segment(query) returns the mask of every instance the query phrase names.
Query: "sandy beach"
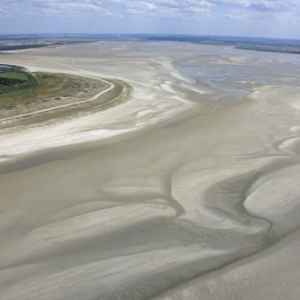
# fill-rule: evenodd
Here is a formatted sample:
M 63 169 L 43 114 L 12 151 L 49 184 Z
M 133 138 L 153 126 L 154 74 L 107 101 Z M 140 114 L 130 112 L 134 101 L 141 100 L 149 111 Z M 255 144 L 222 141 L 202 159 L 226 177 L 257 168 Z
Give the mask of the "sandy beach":
M 79 116 L 36 124 L 19 124 L 12 128 L 0 130 L 0 300 L 72 300 L 213 299 L 273 299 L 298 299 L 300 291 L 298 280 L 300 274 L 299 243 L 300 186 L 299 182 L 300 162 L 300 56 L 239 50 L 228 47 L 171 42 L 111 42 L 73 45 L 18 51 L 0 57 L 2 63 L 24 66 L 32 72 L 38 71 L 69 74 L 124 81 L 133 89 L 130 99 L 108 109 L 84 112 Z

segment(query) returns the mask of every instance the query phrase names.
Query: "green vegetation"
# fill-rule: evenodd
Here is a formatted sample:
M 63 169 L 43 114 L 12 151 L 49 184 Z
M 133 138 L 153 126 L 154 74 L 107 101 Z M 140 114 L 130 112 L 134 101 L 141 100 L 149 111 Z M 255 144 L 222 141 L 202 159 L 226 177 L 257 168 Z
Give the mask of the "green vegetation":
M 0 65 L 0 94 L 1 100 L 6 93 L 10 93 L 22 90 L 27 89 L 33 88 L 38 86 L 38 82 L 36 78 L 30 73 L 28 72 L 23 68 L 22 68 L 15 66 L 4 65 Z M 0 100 L 0 104 L 2 101 Z M 1 103 L 0 106 L 1 108 Z
M 4 72 L 0 73 L 0 83 L 1 81 L 1 80 L 6 79 L 13 79 L 23 81 L 29 81 L 29 79 L 26 73 L 22 72 Z
M 36 83 L 33 79 L 32 82 L 29 77 L 26 73 L 20 72 L 3 72 L 1 73 L 0 74 L 0 94 L 1 94 L 18 90 L 22 90 L 36 85 Z
M 10 109 L 17 104 L 25 104 L 31 102 L 36 99 L 45 96 L 50 95 L 61 90 L 66 79 L 61 76 L 49 74 L 42 73 L 38 73 L 34 75 L 27 73 L 11 72 L 6 73 L 0 73 L 0 108 L 6 108 Z
M 275 45 L 274 46 L 268 45 L 241 45 L 234 47 L 238 49 L 249 50 L 261 51 L 270 52 L 287 53 L 296 54 L 300 54 L 300 47 L 296 47 L 288 46 L 290 47 L 285 46 L 281 46 Z
M 58 74 L 37 72 L 33 74 L 22 68 L 0 64 L 0 119 L 4 120 L 9 119 L 9 123 L 2 123 L 5 128 L 12 127 L 16 124 L 29 124 L 41 122 L 46 122 L 68 117 L 72 117 L 84 114 L 92 110 L 105 110 L 117 105 L 129 99 L 133 88 L 124 82 L 117 80 L 106 79 L 102 80 L 91 78 L 77 76 L 69 74 Z M 107 91 L 97 98 L 94 98 L 98 93 L 107 89 Z M 113 84 L 113 88 L 109 89 L 108 81 Z
M 0 45 L 0 51 L 18 50 L 31 49 L 35 48 L 39 48 L 49 46 L 49 44 L 22 44 L 20 45 Z

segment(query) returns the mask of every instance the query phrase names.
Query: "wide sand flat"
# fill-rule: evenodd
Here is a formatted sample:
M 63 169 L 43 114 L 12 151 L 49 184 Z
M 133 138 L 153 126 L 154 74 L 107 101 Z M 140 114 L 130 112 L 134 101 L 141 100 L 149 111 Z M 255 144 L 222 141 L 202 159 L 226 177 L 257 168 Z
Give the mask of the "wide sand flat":
M 134 90 L 130 100 L 108 110 L 96 110 L 75 118 L 32 126 L 27 125 L 0 131 L 0 242 L 0 299 L 90 300 L 109 299 L 298 299 L 300 292 L 298 283 L 300 262 L 298 258 L 300 214 L 299 154 L 300 150 L 300 91 L 298 87 L 300 79 L 300 56 L 241 51 L 225 47 L 202 46 L 183 43 L 166 43 L 111 42 L 24 51 L 1 57 L 3 63 L 20 64 L 34 71 L 66 72 L 98 78 L 118 78 L 130 84 Z

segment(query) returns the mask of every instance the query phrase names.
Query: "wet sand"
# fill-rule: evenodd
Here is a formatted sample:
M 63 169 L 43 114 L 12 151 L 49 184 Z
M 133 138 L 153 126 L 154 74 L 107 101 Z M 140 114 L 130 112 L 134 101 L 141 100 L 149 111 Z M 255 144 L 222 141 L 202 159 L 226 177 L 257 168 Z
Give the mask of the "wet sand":
M 90 112 L 79 117 L 37 126 L 17 126 L 13 132 L 2 130 L 0 134 L 0 205 L 0 299 L 131 299 L 298 299 L 299 292 L 298 281 L 300 262 L 298 258 L 300 214 L 299 154 L 300 150 L 300 56 L 234 50 L 229 47 L 202 46 L 183 43 L 167 43 L 109 42 L 24 51 L 4 56 L 2 63 L 25 65 L 31 71 L 69 72 L 75 74 L 124 80 L 134 88 L 130 100 L 108 110 Z

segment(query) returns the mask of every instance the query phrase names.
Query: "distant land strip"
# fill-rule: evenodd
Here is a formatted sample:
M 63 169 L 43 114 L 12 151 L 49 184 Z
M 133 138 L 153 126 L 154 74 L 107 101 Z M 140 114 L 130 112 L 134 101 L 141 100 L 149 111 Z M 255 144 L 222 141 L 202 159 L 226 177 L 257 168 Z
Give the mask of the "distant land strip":
M 4 54 L 5 51 L 30 49 L 53 46 L 57 46 L 74 44 L 89 43 L 104 41 L 127 41 L 134 40 L 135 42 L 152 41 L 161 41 L 186 42 L 198 44 L 222 46 L 231 46 L 237 49 L 284 53 L 300 54 L 300 40 L 284 39 L 237 37 L 215 36 L 178 35 L 162 35 L 140 34 L 131 34 L 111 35 L 107 34 L 107 35 L 42 35 L 20 35 L 18 36 L 0 35 L 0 53 Z

